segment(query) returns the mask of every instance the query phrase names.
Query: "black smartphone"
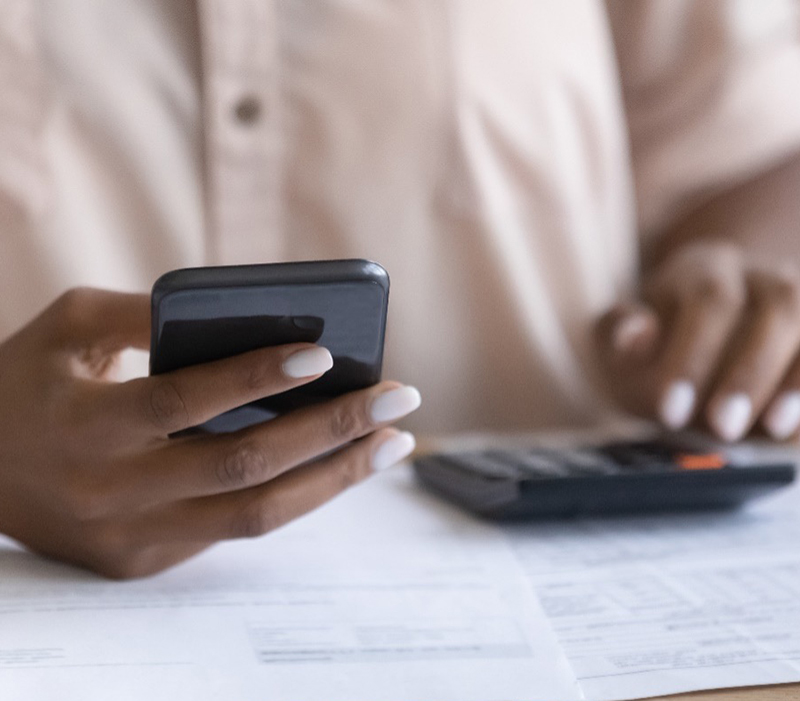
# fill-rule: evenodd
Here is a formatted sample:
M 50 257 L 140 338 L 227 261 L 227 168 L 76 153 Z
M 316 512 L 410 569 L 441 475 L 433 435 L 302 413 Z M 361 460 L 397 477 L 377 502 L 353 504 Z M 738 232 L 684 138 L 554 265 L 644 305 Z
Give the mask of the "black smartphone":
M 209 422 L 203 428 L 213 431 L 233 430 L 268 419 L 290 410 L 375 384 L 380 380 L 389 293 L 389 277 L 385 269 L 375 262 L 354 259 L 181 269 L 166 273 L 155 282 L 152 293 L 150 372 L 154 375 L 243 353 L 263 347 L 299 342 L 317 343 L 327 348 L 334 358 L 333 368 L 322 377 L 308 384 L 248 405 Z

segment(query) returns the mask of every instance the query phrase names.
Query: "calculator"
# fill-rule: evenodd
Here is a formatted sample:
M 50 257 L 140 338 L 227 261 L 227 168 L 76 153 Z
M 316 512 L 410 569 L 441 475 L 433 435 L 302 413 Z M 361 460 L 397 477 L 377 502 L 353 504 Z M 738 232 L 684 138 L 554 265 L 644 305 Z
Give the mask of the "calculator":
M 437 494 L 469 510 L 490 518 L 506 519 L 553 518 L 586 515 L 626 513 L 644 513 L 736 507 L 746 501 L 794 482 L 796 467 L 793 453 L 772 451 L 745 444 L 733 446 L 719 444 L 694 436 L 669 435 L 645 440 L 619 441 L 565 449 L 536 447 L 439 452 L 419 457 L 414 461 L 414 470 L 420 482 Z

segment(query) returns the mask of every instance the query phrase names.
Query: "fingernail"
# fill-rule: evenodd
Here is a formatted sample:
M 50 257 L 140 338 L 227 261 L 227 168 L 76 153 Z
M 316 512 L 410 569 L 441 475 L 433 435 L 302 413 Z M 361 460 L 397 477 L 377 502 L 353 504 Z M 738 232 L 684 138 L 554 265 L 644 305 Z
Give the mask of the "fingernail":
M 795 433 L 800 429 L 800 391 L 790 391 L 782 394 L 773 402 L 764 419 L 764 423 L 771 435 L 778 440 L 785 440 Z
M 630 353 L 635 347 L 637 342 L 648 329 L 648 319 L 641 314 L 631 314 L 618 322 L 613 333 L 613 342 L 615 350 L 622 353 Z
M 402 432 L 383 442 L 375 451 L 372 458 L 372 467 L 375 472 L 380 472 L 396 464 L 401 461 L 412 453 L 416 445 L 415 437 L 410 432 Z
M 670 429 L 677 430 L 683 428 L 689 423 L 694 412 L 696 397 L 696 392 L 692 383 L 685 380 L 680 380 L 672 383 L 665 394 L 661 404 L 660 412 L 662 420 Z
M 333 359 L 329 351 L 323 347 L 318 346 L 295 352 L 286 359 L 282 366 L 284 374 L 291 378 L 299 379 L 324 373 L 331 369 L 333 365 Z
M 718 434 L 727 441 L 732 442 L 740 439 L 748 428 L 752 414 L 752 403 L 748 395 L 744 393 L 736 393 L 721 401 L 712 418 L 712 422 Z
M 421 403 L 421 395 L 415 387 L 404 386 L 383 393 L 373 401 L 370 412 L 372 419 L 375 423 L 383 423 L 393 421 L 410 413 L 417 409 Z

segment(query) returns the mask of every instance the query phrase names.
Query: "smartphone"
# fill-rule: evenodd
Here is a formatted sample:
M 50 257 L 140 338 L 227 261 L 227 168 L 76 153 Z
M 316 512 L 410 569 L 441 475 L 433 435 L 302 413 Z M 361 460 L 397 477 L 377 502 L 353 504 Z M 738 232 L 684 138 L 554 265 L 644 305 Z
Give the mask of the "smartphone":
M 213 361 L 264 347 L 300 342 L 318 343 L 330 351 L 334 360 L 333 368 L 320 378 L 308 384 L 255 402 L 228 413 L 202 426 L 209 431 L 228 431 L 273 418 L 279 414 L 375 384 L 380 381 L 388 304 L 389 276 L 383 267 L 373 261 L 354 259 L 181 269 L 166 273 L 155 282 L 152 293 L 150 372 L 155 375 L 194 365 Z

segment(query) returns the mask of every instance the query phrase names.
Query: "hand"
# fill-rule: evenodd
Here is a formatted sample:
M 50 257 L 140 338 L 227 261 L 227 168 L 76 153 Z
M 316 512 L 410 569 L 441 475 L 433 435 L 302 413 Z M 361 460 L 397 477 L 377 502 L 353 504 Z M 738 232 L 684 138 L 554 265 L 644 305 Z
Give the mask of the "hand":
M 646 279 L 641 302 L 617 306 L 600 320 L 598 331 L 600 355 L 609 377 L 612 390 L 624 407 L 642 415 L 658 417 L 668 428 L 678 430 L 694 422 L 704 424 L 725 441 L 739 441 L 760 422 L 772 437 L 781 441 L 797 435 L 800 424 L 800 271 L 793 263 L 756 264 L 737 247 L 720 243 L 704 243 L 685 247 L 669 258 Z
M 167 435 L 201 423 L 233 407 L 313 381 L 332 366 L 329 351 L 308 343 L 264 349 L 162 375 L 119 383 L 109 380 L 117 353 L 127 347 L 149 347 L 149 298 L 85 289 L 68 292 L 29 325 L 0 346 L 0 530 L 35 551 L 85 567 L 115 579 L 152 574 L 189 557 L 218 540 L 262 535 L 317 507 L 350 486 L 407 456 L 414 448 L 413 436 L 385 426 L 418 407 L 418 391 L 391 381 L 277 418 L 265 424 L 227 435 L 196 435 L 169 439 Z

